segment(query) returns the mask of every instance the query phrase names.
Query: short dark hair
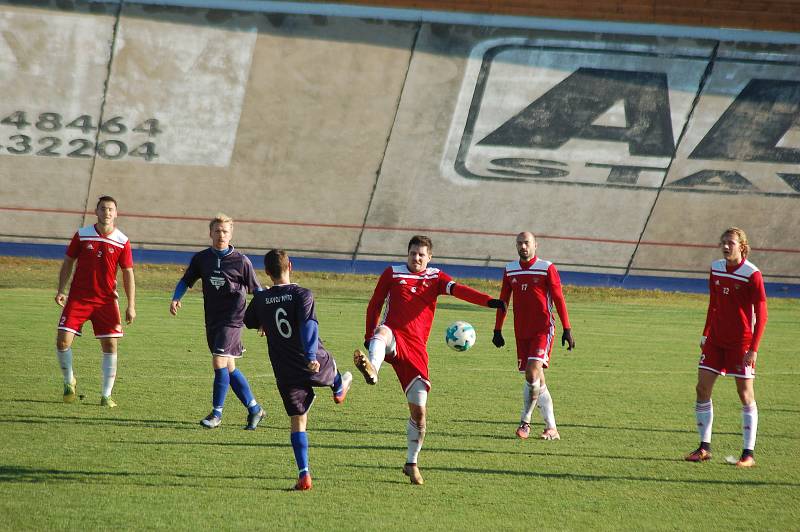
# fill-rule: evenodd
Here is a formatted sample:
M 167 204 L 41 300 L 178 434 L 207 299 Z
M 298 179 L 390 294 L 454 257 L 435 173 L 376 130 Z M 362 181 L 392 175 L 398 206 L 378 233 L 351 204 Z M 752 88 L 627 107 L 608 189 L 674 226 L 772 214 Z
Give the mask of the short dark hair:
M 96 207 L 96 209 L 99 208 L 100 204 L 103 202 L 110 202 L 114 203 L 115 207 L 117 207 L 117 203 L 115 199 L 113 197 L 106 195 L 99 197 Z
M 264 265 L 266 273 L 271 277 L 278 278 L 289 268 L 289 257 L 285 250 L 279 249 L 272 249 L 265 254 L 264 259 Z
M 427 236 L 423 235 L 416 235 L 411 238 L 409 242 L 407 251 L 410 251 L 411 247 L 414 246 L 423 247 L 423 246 L 427 247 L 429 255 L 432 251 L 433 246 L 431 238 Z

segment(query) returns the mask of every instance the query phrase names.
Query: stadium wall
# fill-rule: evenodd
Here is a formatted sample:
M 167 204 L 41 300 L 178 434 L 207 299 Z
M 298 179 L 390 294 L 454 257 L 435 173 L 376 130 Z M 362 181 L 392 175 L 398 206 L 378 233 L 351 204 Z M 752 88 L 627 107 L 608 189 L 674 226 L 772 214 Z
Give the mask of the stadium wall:
M 184 251 L 208 244 L 206 220 L 220 209 L 237 219 L 235 244 L 251 253 L 282 246 L 298 257 L 355 264 L 397 259 L 412 233 L 430 233 L 438 262 L 493 270 L 514 258 L 513 236 L 523 228 L 537 232 L 541 255 L 558 263 L 562 270 L 598 279 L 652 279 L 651 286 L 670 287 L 676 278 L 703 279 L 721 230 L 732 224 L 746 228 L 755 246 L 752 256 L 770 283 L 789 289 L 800 282 L 800 250 L 794 241 L 800 222 L 800 43 L 798 35 L 575 23 L 566 25 L 525 18 L 459 18 L 458 14 L 277 2 L 224 2 L 243 10 L 219 10 L 214 2 L 196 2 L 193 7 L 108 2 L 83 4 L 51 1 L 0 5 L 0 81 L 5 95 L 0 104 L 0 211 L 2 250 L 30 249 L 29 244 L 64 244 L 76 227 L 91 222 L 96 197 L 108 193 L 120 199 L 121 225 L 140 251 Z

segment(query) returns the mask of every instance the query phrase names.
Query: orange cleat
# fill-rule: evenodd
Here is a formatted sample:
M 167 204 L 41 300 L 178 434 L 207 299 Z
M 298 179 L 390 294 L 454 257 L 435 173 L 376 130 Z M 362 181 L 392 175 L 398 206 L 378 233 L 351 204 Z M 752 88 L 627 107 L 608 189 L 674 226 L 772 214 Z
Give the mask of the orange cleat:
M 750 468 L 756 466 L 755 461 L 753 456 L 747 455 L 749 456 L 743 456 L 734 464 L 738 468 Z
M 516 436 L 521 439 L 528 439 L 530 432 L 530 423 L 522 421 L 516 431 Z
M 709 460 L 712 458 L 711 452 L 702 448 L 699 448 L 694 451 L 685 457 L 685 461 L 694 462 L 701 462 Z
M 333 399 L 336 404 L 342 404 L 345 400 L 348 392 L 352 384 L 352 380 L 353 378 L 351 372 L 346 372 L 341 376 L 342 382 L 342 387 L 341 391 L 333 394 Z
M 299 477 L 293 489 L 297 491 L 306 491 L 312 489 L 312 481 L 310 473 L 305 473 Z

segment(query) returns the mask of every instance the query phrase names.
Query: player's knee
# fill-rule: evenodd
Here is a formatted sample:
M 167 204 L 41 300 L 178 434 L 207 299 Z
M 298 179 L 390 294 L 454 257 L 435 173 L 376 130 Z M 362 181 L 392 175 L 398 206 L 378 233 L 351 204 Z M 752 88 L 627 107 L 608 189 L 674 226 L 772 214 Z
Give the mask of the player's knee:
M 696 395 L 698 401 L 704 401 L 709 399 L 711 395 L 712 387 L 703 382 L 698 382 L 696 386 Z
M 71 342 L 68 341 L 64 339 L 57 339 L 56 343 L 56 347 L 58 351 L 63 351 L 61 352 L 68 350 L 71 346 Z
M 391 331 L 388 327 L 381 325 L 376 328 L 372 336 L 381 340 L 388 345 L 390 343 L 392 335 Z

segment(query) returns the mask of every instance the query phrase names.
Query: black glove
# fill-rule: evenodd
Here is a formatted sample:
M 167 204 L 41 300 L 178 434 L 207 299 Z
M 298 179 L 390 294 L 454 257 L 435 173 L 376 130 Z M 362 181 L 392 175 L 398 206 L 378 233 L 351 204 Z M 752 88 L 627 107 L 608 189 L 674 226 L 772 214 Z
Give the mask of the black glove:
M 492 342 L 497 348 L 501 348 L 505 345 L 505 341 L 502 335 L 502 334 L 501 330 L 494 330 L 493 339 L 492 337 Z
M 486 305 L 490 308 L 499 309 L 504 313 L 506 313 L 507 309 L 506 303 L 503 300 L 499 299 L 490 299 Z
M 563 347 L 566 343 L 568 346 L 568 352 L 575 348 L 576 344 L 573 338 L 571 333 L 571 329 L 564 329 L 561 340 Z

